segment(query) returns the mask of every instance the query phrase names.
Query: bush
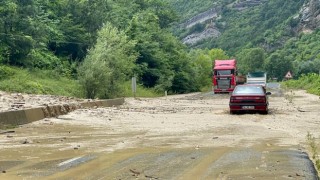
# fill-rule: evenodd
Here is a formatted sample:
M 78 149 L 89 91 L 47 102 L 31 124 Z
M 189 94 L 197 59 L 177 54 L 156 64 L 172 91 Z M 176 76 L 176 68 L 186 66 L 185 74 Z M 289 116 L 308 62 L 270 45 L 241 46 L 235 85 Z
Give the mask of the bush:
M 312 74 L 303 75 L 297 80 L 290 80 L 283 83 L 286 87 L 290 88 L 299 89 L 304 89 L 308 91 L 306 92 L 313 94 L 320 95 L 320 75 L 314 73 L 310 73 Z
M 4 79 L 0 79 L 0 90 L 11 92 L 27 93 L 34 94 L 46 94 L 57 95 L 68 96 L 83 97 L 79 83 L 75 80 L 68 78 L 62 76 L 62 75 L 58 76 L 55 71 L 43 70 L 37 70 L 29 71 L 20 69 L 19 71 L 9 67 L 9 69 L 12 69 L 14 73 Z
M 10 67 L 6 66 L 1 66 L 0 64 L 0 80 L 9 78 L 15 74 L 16 72 L 16 70 Z

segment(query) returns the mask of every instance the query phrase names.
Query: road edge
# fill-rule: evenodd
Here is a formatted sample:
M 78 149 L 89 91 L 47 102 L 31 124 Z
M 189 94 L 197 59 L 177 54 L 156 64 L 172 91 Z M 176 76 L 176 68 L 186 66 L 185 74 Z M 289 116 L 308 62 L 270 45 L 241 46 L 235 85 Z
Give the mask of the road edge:
M 45 118 L 56 117 L 60 115 L 64 115 L 77 109 L 85 108 L 100 107 L 109 107 L 122 105 L 125 101 L 124 98 L 119 98 L 115 99 L 99 100 L 93 101 L 83 102 L 68 104 L 58 105 L 46 106 L 34 108 L 19 110 L 12 111 L 0 112 L 0 125 L 13 125 L 11 126 L 26 124 L 36 121 L 41 120 Z

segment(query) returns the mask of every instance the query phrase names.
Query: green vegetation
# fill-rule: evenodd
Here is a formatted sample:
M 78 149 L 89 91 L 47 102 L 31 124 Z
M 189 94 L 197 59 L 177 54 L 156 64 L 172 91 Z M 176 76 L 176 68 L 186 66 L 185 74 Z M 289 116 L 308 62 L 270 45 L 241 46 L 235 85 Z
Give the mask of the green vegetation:
M 239 61 L 239 72 L 243 74 L 247 74 L 248 72 L 263 71 L 264 69 L 263 64 L 264 66 L 265 60 L 265 53 L 264 49 L 260 48 L 252 48 L 250 49 L 245 49 L 240 52 L 237 57 L 239 58 L 237 58 Z
M 170 3 L 174 8 L 179 16 L 181 21 L 185 21 L 185 20 L 201 13 L 209 9 L 227 5 L 236 1 L 237 0 L 192 0 L 194 1 L 186 0 L 164 0 Z
M 123 93 L 120 85 L 124 83 L 128 78 L 132 76 L 134 64 L 136 57 L 134 53 L 135 42 L 128 40 L 128 38 L 123 31 L 119 31 L 108 22 L 98 33 L 98 37 L 96 45 L 89 52 L 87 56 L 79 70 L 79 76 L 80 82 L 82 86 L 85 91 L 86 97 L 91 98 L 99 97 L 100 98 L 112 98 L 121 96 Z
M 195 80 L 196 84 L 193 84 L 200 88 L 201 91 L 206 91 L 211 90 L 212 84 L 212 69 L 213 61 L 211 60 L 218 59 L 229 59 L 229 56 L 221 49 L 210 49 L 212 50 L 204 49 L 205 50 L 195 49 L 197 50 L 192 50 L 189 54 L 192 60 L 193 65 L 195 74 Z
M 150 88 L 146 88 L 142 85 L 141 84 L 137 84 L 136 91 L 136 97 L 158 97 L 166 95 L 163 93 L 165 92 L 160 93 L 155 90 L 156 89 Z M 132 91 L 132 85 L 130 81 L 123 83 L 121 88 L 123 92 L 125 98 L 126 97 L 133 97 L 134 95 Z
M 317 73 L 320 68 L 320 60 L 319 53 L 320 45 L 316 42 L 319 37 L 319 29 L 310 34 L 298 34 L 300 16 L 297 16 L 302 6 L 307 1 L 303 0 L 293 0 L 287 1 L 277 0 L 264 2 L 257 6 L 249 6 L 244 10 L 239 10 L 233 6 L 237 1 L 197 1 L 192 1 L 181 0 L 177 1 L 170 1 L 182 17 L 183 21 L 209 9 L 213 7 L 217 8 L 221 17 L 215 20 L 215 24 L 222 35 L 217 38 L 210 38 L 194 45 L 190 48 L 220 48 L 226 51 L 226 53 L 238 59 L 239 67 L 239 71 L 244 74 L 249 71 L 256 71 L 261 70 L 268 71 L 268 78 L 275 78 L 279 81 L 283 80 L 284 75 L 289 71 L 293 72 L 296 78 L 300 77 L 302 74 L 313 73 Z M 190 34 L 203 30 L 211 21 L 198 24 L 188 29 L 176 28 L 174 31 L 181 39 Z
M 181 93 L 199 90 L 199 86 L 195 86 L 194 68 L 188 56 L 187 48 L 175 37 L 168 30 L 170 24 L 174 22 L 177 16 L 167 3 L 159 0 L 145 0 L 123 1 L 99 0 L 95 1 L 63 0 L 54 1 L 42 0 L 19 1 L 15 0 L 5 0 L 0 2 L 0 66 L 2 64 L 0 84 L 0 90 L 33 93 L 41 93 L 82 96 L 89 98 L 108 98 L 127 95 L 122 88 L 124 83 L 130 80 L 134 74 L 137 78 L 139 83 L 145 87 L 151 89 L 151 95 L 154 90 L 158 92 Z M 75 88 L 77 92 L 68 88 Z M 67 85 L 58 85 L 63 83 Z
M 268 77 L 282 80 L 286 72 L 290 70 L 298 78 L 303 74 L 318 73 L 320 66 L 319 46 L 320 29 L 310 34 L 298 34 L 299 17 L 297 15 L 306 0 L 293 0 L 285 1 L 281 0 L 267 1 L 258 6 L 250 7 L 245 10 L 238 10 L 232 5 L 241 1 L 231 0 L 198 0 L 194 1 L 182 0 L 175 1 L 147 0 L 120 1 L 104 0 L 89 1 L 73 0 L 31 0 L 27 1 L 3 0 L 0 4 L 0 89 L 7 91 L 50 94 L 56 94 L 94 98 L 109 98 L 128 95 L 125 84 L 129 82 L 132 76 L 136 76 L 139 84 L 145 89 L 150 89 L 150 96 L 161 94 L 165 91 L 169 93 L 184 93 L 208 89 L 211 85 L 211 72 L 212 60 L 216 59 L 237 58 L 239 65 L 239 72 L 244 74 L 250 71 L 259 70 L 264 70 L 268 72 Z M 194 32 L 200 32 L 209 27 L 211 20 L 197 24 L 189 29 L 183 30 L 176 28 L 178 23 L 185 22 L 189 18 L 215 7 L 222 15 L 214 21 L 221 34 L 218 38 L 205 40 L 192 47 L 185 46 L 170 32 L 181 33 L 176 35 L 182 37 Z M 310 92 L 318 93 L 318 85 L 309 89 Z
M 210 40 L 206 43 L 204 45 L 210 48 L 213 47 L 219 47 L 226 50 L 232 55 L 235 55 L 243 49 L 247 48 L 268 47 L 268 51 L 280 48 L 284 40 L 293 36 L 293 32 L 288 27 L 289 25 L 287 21 L 297 14 L 304 2 L 304 0 L 293 0 L 287 1 L 276 0 L 265 2 L 258 6 L 249 8 L 247 10 L 241 11 L 225 5 L 222 10 L 222 18 L 217 20 L 217 24 L 226 24 L 219 26 L 221 31 L 223 32 L 219 38 Z
M 0 85 L 0 89 L 5 91 L 12 92 L 23 92 L 33 94 L 48 94 L 57 95 L 72 96 L 81 97 L 83 93 L 82 92 L 79 83 L 75 80 L 70 79 L 62 76 L 56 72 L 48 70 L 35 70 L 29 71 L 25 69 L 8 67 L 9 66 L 0 66 L 0 72 L 5 72 L 7 73 L 6 77 L 1 75 Z M 3 71 L 4 68 L 7 71 Z
M 312 160 L 315 162 L 316 169 L 319 171 L 320 171 L 320 161 L 318 153 L 318 148 L 317 146 L 315 137 L 309 132 L 308 132 L 307 136 L 307 140 L 309 145 L 311 149 Z
M 301 89 L 305 89 L 309 93 L 315 94 L 320 96 L 320 76 L 319 74 L 311 73 L 313 74 L 303 75 L 297 80 L 292 80 L 286 81 L 283 83 L 286 87 L 290 88 Z

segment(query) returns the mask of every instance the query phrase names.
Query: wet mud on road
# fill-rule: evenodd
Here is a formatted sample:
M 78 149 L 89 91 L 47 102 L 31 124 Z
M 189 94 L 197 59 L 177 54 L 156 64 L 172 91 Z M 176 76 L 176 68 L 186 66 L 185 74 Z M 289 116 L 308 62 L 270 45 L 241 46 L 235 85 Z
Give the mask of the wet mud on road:
M 319 116 L 320 102 L 319 97 L 307 94 L 303 91 L 285 92 L 272 90 L 276 92 L 270 98 L 270 115 L 251 114 L 229 115 L 228 110 L 228 95 L 215 95 L 211 93 L 173 96 L 150 99 L 126 99 L 126 103 L 119 107 L 90 109 L 81 109 L 57 118 L 49 118 L 16 128 L 0 135 L 0 179 L 318 179 L 317 173 L 309 156 L 306 136 L 310 131 L 316 138 L 320 135 L 318 130 L 320 122 Z

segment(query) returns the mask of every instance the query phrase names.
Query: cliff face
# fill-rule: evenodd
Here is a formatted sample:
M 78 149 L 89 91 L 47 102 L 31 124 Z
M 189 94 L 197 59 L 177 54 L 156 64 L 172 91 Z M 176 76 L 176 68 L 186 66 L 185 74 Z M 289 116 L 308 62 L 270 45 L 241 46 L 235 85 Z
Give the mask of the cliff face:
M 201 32 L 196 32 L 190 33 L 183 38 L 182 40 L 183 44 L 194 45 L 206 39 L 219 37 L 222 33 L 220 29 L 217 27 L 215 22 L 222 17 L 222 9 L 227 7 L 215 6 L 210 9 L 191 18 L 180 25 L 180 28 L 187 30 L 200 23 L 205 25 L 205 29 Z M 312 33 L 316 29 L 320 27 L 320 0 L 306 0 L 300 11 L 296 16 L 295 19 L 297 23 L 294 27 L 294 31 L 298 33 L 302 32 L 307 33 Z M 239 11 L 244 11 L 255 7 L 268 2 L 268 0 L 237 0 L 230 4 L 226 5 L 228 8 L 233 9 Z
M 311 32 L 317 28 L 319 28 L 320 26 L 320 0 L 311 0 L 305 4 L 302 8 L 299 15 L 300 19 L 299 29 L 303 32 Z
M 180 28 L 183 28 L 187 29 L 191 28 L 199 23 L 204 23 L 206 24 L 206 28 L 201 32 L 193 33 L 183 38 L 182 43 L 192 45 L 209 38 L 214 38 L 219 37 L 221 33 L 219 29 L 215 25 L 215 21 L 219 18 L 221 17 L 221 11 L 222 7 L 212 7 L 210 10 L 206 11 L 195 16 L 191 18 L 185 22 L 180 25 Z M 227 5 L 230 8 L 235 9 L 240 11 L 260 5 L 262 3 L 266 2 L 266 0 L 239 0 L 231 4 Z

